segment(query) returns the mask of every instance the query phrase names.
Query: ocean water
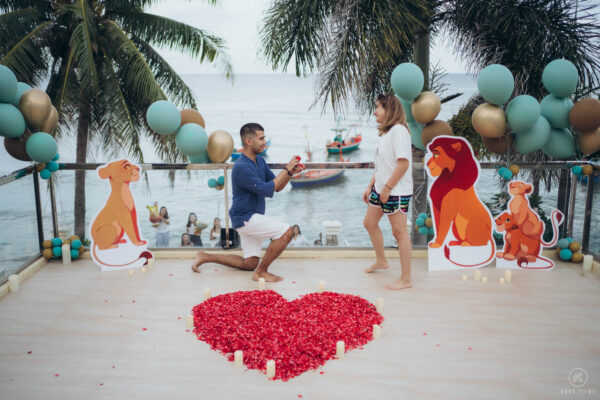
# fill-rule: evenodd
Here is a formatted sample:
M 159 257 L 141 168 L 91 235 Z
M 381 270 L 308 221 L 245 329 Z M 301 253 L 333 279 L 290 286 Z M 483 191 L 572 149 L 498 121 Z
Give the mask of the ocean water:
M 233 83 L 215 75 L 190 75 L 182 77 L 193 91 L 208 132 L 223 128 L 232 134 L 236 148 L 241 147 L 239 128 L 246 122 L 257 122 L 264 126 L 266 135 L 272 142 L 266 160 L 275 163 L 286 162 L 297 153 L 306 159 L 306 147 L 310 147 L 314 161 L 338 161 L 339 157 L 326 155 L 325 144 L 332 136 L 332 129 L 340 122 L 342 126 L 357 122 L 364 139 L 359 150 L 343 156 L 357 162 L 373 160 L 377 134 L 374 117 L 349 109 L 342 121 L 337 121 L 330 107 L 322 108 L 320 103 L 314 109 L 315 77 L 301 79 L 288 75 L 238 75 Z M 346 170 L 342 179 L 327 185 L 303 189 L 292 189 L 289 185 L 267 202 L 267 213 L 291 224 L 298 224 L 310 244 L 318 238 L 325 220 L 341 221 L 340 246 L 370 247 L 370 242 L 362 222 L 367 207 L 360 198 L 373 172 L 369 170 Z M 156 202 L 167 207 L 171 218 L 170 233 L 170 247 L 178 247 L 190 212 L 196 213 L 199 220 L 211 225 L 215 216 L 225 222 L 224 192 L 207 187 L 207 180 L 221 175 L 223 171 L 176 171 L 174 185 L 169 182 L 168 171 L 148 171 L 145 179 L 132 185 L 143 236 L 155 244 L 155 231 L 150 224 L 145 206 Z M 3 206 L 2 223 L 4 227 L 0 232 L 0 265 L 14 265 L 38 251 L 32 178 L 28 177 L 0 187 L 0 202 Z M 59 228 L 67 234 L 73 234 L 74 171 L 59 171 L 56 175 L 57 212 Z M 475 79 L 467 74 L 449 74 L 444 79 L 448 85 L 446 95 L 459 93 L 463 95 L 443 105 L 438 119 L 448 120 L 477 91 Z M 87 226 L 108 197 L 108 184 L 100 180 L 94 171 L 88 171 L 86 181 Z M 494 170 L 484 170 L 477 187 L 481 197 L 487 201 L 499 191 Z M 51 209 L 46 181 L 41 181 L 42 203 L 45 239 L 52 237 Z M 59 140 L 60 162 L 75 162 L 74 136 Z M 576 206 L 575 238 L 580 239 L 586 187 L 579 185 Z M 0 149 L 0 176 L 28 165 L 13 158 Z M 96 143 L 91 143 L 88 162 L 107 162 L 123 155 L 109 154 Z M 160 162 L 149 142 L 142 140 L 145 162 Z M 394 244 L 389 222 L 384 218 L 381 222 L 386 247 Z M 556 191 L 542 194 L 547 212 L 556 205 Z M 205 247 L 210 245 L 207 228 L 201 235 Z M 594 237 L 592 250 L 597 251 L 600 240 Z

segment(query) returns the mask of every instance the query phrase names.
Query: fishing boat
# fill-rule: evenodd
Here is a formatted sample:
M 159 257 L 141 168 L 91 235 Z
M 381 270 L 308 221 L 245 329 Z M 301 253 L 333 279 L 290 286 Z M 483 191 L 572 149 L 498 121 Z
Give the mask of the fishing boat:
M 306 170 L 294 175 L 290 179 L 290 183 L 293 188 L 297 188 L 333 182 L 343 176 L 344 170 L 342 169 L 329 169 L 327 170 Z
M 358 149 L 362 140 L 361 134 L 356 132 L 358 124 L 351 124 L 349 132 L 344 135 L 342 134 L 349 129 L 338 127 L 330 129 L 336 133 L 336 134 L 332 142 L 330 139 L 326 145 L 326 147 L 328 154 L 336 154 L 350 152 Z
M 238 150 L 234 150 L 231 155 L 231 160 L 233 161 L 237 160 L 240 156 L 242 152 L 243 149 L 236 149 Z M 270 146 L 271 141 L 270 138 L 267 142 L 265 150 L 258 155 L 265 157 L 267 155 L 267 151 Z

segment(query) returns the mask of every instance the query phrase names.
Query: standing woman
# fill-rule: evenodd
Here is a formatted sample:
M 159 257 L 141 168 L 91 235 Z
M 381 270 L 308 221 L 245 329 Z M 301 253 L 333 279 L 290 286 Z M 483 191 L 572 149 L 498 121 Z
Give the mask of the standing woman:
M 160 220 L 155 226 L 157 230 L 156 235 L 157 247 L 169 247 L 169 234 L 170 236 L 169 226 L 170 222 L 167 209 L 165 206 L 160 208 L 159 214 Z
M 189 213 L 188 220 L 186 226 L 186 232 L 189 236 L 190 241 L 192 242 L 194 246 L 202 246 L 201 238 L 199 234 L 200 232 L 197 226 L 198 220 L 197 222 L 197 217 L 195 213 Z
M 387 215 L 391 225 L 393 234 L 398 243 L 401 265 L 401 274 L 400 278 L 384 286 L 387 289 L 402 289 L 412 287 L 411 276 L 411 260 L 412 246 L 407 227 L 408 208 L 412 193 L 412 161 L 411 136 L 406 123 L 406 118 L 399 100 L 396 96 L 388 94 L 380 94 L 376 102 L 376 108 L 374 113 L 378 127 L 379 135 L 375 160 L 375 172 L 367 189 L 363 194 L 363 201 L 369 205 L 364 220 L 364 225 L 368 232 L 376 255 L 376 262 L 364 271 L 370 274 L 378 269 L 389 269 L 389 264 L 384 254 L 383 234 L 378 224 L 383 215 Z

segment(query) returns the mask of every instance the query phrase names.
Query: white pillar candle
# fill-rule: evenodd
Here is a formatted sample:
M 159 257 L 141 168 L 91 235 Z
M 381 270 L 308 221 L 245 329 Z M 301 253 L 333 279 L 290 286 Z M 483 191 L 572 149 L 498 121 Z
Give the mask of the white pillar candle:
M 262 277 L 261 276 L 258 280 L 258 290 L 264 290 L 266 287 L 265 279 Z
M 14 292 L 18 291 L 20 287 L 20 283 L 19 276 L 14 274 L 12 275 L 10 275 L 8 279 L 9 287 L 10 292 Z
M 505 279 L 501 277 L 499 280 L 500 284 L 504 284 L 505 283 Z
M 274 378 L 276 369 L 275 362 L 274 360 L 268 360 L 266 364 L 266 368 L 267 378 Z
M 483 283 L 487 283 L 487 277 L 483 276 L 485 277 L 482 277 L 482 281 Z
M 134 274 L 134 273 L 133 269 L 129 269 L 128 273 L 130 276 Z
M 336 355 L 339 359 L 340 358 L 344 357 L 345 353 L 345 345 L 344 341 L 338 341 L 336 344 Z
M 63 245 L 62 246 L 62 256 L 63 264 L 71 264 L 71 253 L 70 244 L 65 244 Z
M 189 329 L 193 328 L 193 322 L 194 324 L 193 317 L 191 314 L 188 314 L 186 318 L 186 327 Z
M 325 282 L 323 281 L 319 281 L 318 288 L 319 292 L 324 292 L 325 290 Z
M 143 274 L 144 273 L 148 270 L 147 269 L 146 267 L 142 267 L 141 269 Z
M 206 300 L 212 297 L 211 290 L 210 288 L 206 288 L 204 292 L 204 296 L 205 300 Z
M 505 273 L 505 277 L 504 277 L 506 282 L 509 283 L 511 282 L 511 276 L 512 274 L 510 270 L 506 270 Z
M 238 350 L 234 352 L 234 366 L 237 368 L 242 368 L 243 364 L 243 351 L 239 350 Z M 274 368 L 274 364 L 273 362 L 273 366 Z
M 150 268 L 154 267 L 155 261 L 153 257 L 148 259 L 147 258 L 148 267 Z
M 591 255 L 584 255 L 583 262 L 583 268 L 584 270 L 589 271 L 592 269 L 593 261 L 593 256 Z
M 377 298 L 376 301 L 376 308 L 377 312 L 381 313 L 383 310 L 383 299 L 381 298 Z
M 374 324 L 373 327 L 373 338 L 376 339 L 380 338 L 381 332 L 381 328 L 378 324 Z
M 465 281 L 467 280 L 467 275 L 463 274 L 462 276 L 462 280 Z
M 474 273 L 474 278 L 476 281 L 480 281 L 481 279 L 481 271 L 479 270 L 475 270 Z

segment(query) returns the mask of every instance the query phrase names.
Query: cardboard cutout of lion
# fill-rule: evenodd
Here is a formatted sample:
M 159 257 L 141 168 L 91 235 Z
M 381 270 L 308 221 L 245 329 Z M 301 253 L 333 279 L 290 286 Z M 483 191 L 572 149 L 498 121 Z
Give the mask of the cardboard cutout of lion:
M 462 137 L 448 136 L 438 136 L 427 145 L 426 169 L 433 182 L 429 189 L 428 196 L 433 215 L 434 237 L 428 247 L 429 271 L 481 267 L 493 262 L 495 253 L 495 244 L 492 236 L 494 223 L 491 213 L 483 203 L 476 192 L 475 186 L 479 177 L 480 167 L 469 142 Z

